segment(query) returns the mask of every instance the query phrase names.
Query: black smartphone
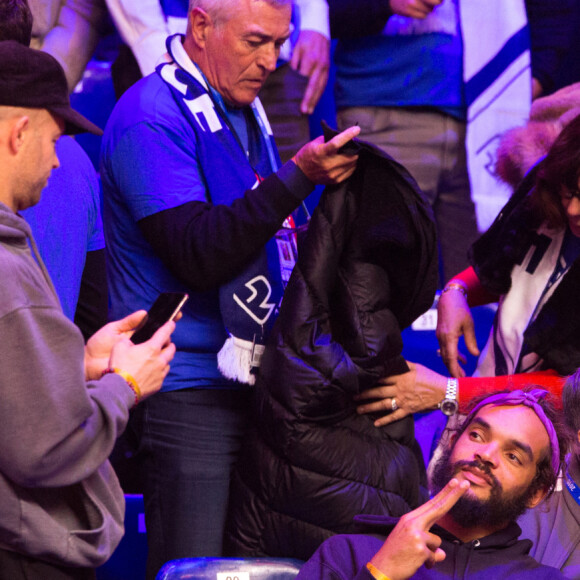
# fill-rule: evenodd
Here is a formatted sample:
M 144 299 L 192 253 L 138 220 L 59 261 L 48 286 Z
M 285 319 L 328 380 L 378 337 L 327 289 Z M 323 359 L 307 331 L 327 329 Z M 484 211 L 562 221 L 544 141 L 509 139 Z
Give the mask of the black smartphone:
M 159 295 L 143 320 L 138 326 L 131 337 L 131 341 L 137 345 L 150 339 L 157 330 L 167 322 L 175 318 L 189 297 L 187 293 L 167 292 Z

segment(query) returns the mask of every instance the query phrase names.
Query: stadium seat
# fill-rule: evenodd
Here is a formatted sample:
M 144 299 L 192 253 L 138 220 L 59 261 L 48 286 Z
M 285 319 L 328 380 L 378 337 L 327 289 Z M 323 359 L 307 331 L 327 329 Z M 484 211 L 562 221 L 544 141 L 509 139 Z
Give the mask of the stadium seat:
M 171 561 L 165 564 L 157 575 L 157 580 L 288 580 L 292 580 L 296 577 L 303 562 L 299 560 L 279 558 L 250 558 L 246 559 L 228 558 L 191 558 Z

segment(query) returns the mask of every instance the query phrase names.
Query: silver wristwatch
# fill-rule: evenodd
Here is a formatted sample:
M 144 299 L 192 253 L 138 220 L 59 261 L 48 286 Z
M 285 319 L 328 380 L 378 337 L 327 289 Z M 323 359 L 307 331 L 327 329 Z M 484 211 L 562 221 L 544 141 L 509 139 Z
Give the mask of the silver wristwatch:
M 455 378 L 447 378 L 447 387 L 444 400 L 439 403 L 439 408 L 445 415 L 450 416 L 454 415 L 458 409 L 458 380 Z

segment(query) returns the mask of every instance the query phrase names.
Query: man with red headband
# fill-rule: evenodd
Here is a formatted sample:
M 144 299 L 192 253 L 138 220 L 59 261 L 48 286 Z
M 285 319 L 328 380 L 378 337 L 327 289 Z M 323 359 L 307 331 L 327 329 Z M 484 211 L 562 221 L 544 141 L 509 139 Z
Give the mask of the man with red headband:
M 558 570 L 540 564 L 528 555 L 531 545 L 530 540 L 518 540 L 521 531 L 515 521 L 525 510 L 538 504 L 554 487 L 566 446 L 555 411 L 546 399 L 547 391 L 536 388 L 497 394 L 483 399 L 471 411 L 435 467 L 431 483 L 435 496 L 422 506 L 399 519 L 373 516 L 359 516 L 358 520 L 369 535 L 335 536 L 326 541 L 302 568 L 298 579 L 326 579 L 389 580 L 446 578 L 553 579 L 562 577 Z

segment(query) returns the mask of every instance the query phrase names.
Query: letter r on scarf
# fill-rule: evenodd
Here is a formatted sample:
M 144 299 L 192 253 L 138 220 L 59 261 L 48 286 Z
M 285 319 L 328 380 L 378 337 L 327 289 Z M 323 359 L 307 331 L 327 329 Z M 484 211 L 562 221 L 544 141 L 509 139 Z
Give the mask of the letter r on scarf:
M 263 325 L 270 317 L 275 307 L 275 303 L 267 303 L 270 297 L 272 292 L 271 286 L 268 280 L 262 275 L 260 275 L 253 278 L 244 285 L 251 291 L 251 295 L 247 299 L 245 304 L 236 294 L 232 295 L 234 299 L 239 306 L 258 324 Z M 260 281 L 266 286 L 266 295 L 258 307 L 268 311 L 264 317 L 260 318 L 246 305 L 249 304 L 255 299 L 258 294 L 258 290 L 256 288 L 256 283 Z

